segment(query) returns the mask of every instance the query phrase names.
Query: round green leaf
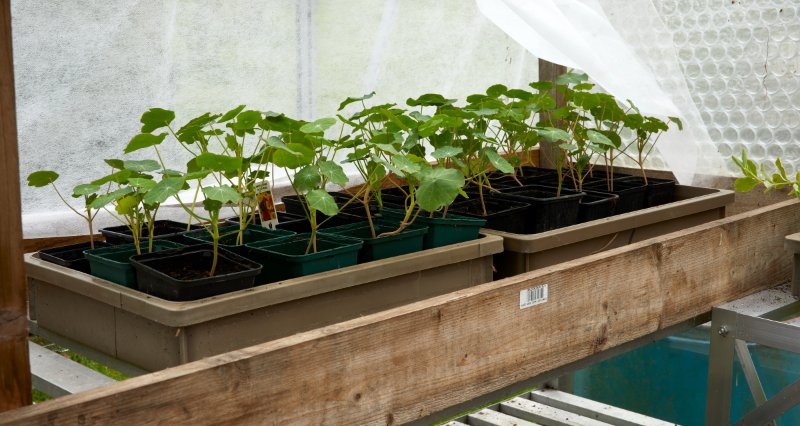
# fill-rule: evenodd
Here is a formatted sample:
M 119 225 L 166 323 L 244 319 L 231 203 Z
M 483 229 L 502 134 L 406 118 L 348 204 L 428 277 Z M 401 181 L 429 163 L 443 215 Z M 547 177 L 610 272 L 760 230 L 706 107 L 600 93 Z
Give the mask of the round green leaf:
M 285 168 L 294 169 L 310 164 L 314 156 L 314 152 L 311 148 L 301 144 L 295 143 L 286 144 L 286 149 L 278 149 L 273 155 L 272 161 L 276 166 Z
M 98 209 L 103 207 L 109 203 L 122 197 L 133 192 L 133 188 L 128 186 L 124 187 L 110 193 L 97 197 L 90 205 L 91 208 Z
M 168 126 L 175 118 L 175 113 L 172 111 L 159 108 L 152 108 L 143 114 L 140 121 L 143 125 L 141 131 L 143 133 L 149 133 L 157 129 Z
M 231 187 L 229 186 L 216 186 L 212 187 L 204 187 L 203 192 L 207 198 L 221 203 L 238 202 L 242 198 L 241 194 Z
M 242 167 L 241 159 L 235 157 L 206 152 L 195 157 L 195 164 L 202 169 L 223 172 L 233 172 L 238 170 Z
M 324 132 L 327 129 L 336 124 L 337 120 L 334 118 L 322 118 L 310 123 L 307 123 L 300 127 L 300 131 L 307 134 Z
M 543 128 L 537 128 L 536 130 L 539 135 L 549 142 L 568 141 L 571 139 L 571 135 L 567 132 L 561 129 L 552 127 L 545 127 Z
M 309 192 L 306 196 L 307 203 L 312 208 L 319 211 L 327 216 L 333 216 L 337 214 L 339 210 L 334 198 L 327 192 L 321 189 L 316 189 Z
M 123 162 L 123 168 L 129 170 L 140 172 L 145 172 L 157 170 L 161 168 L 160 164 L 154 160 L 128 160 Z
M 346 185 L 349 180 L 343 169 L 340 165 L 333 161 L 321 161 L 319 165 L 319 169 L 321 174 L 329 179 L 333 183 L 342 187 Z
M 133 137 L 129 143 L 124 150 L 124 153 L 129 153 L 145 148 L 152 146 L 158 145 L 163 142 L 167 134 L 163 133 L 159 135 L 155 135 L 148 133 L 143 133 Z
M 459 194 L 460 188 L 464 186 L 465 180 L 463 175 L 458 170 L 439 167 L 429 169 L 431 170 L 424 175 L 421 183 L 416 192 L 416 197 L 417 203 L 424 211 L 434 211 L 451 204 Z
M 307 165 L 298 171 L 295 175 L 293 180 L 293 184 L 296 190 L 300 192 L 306 192 L 318 188 L 321 183 L 321 177 L 318 169 L 316 165 Z
M 185 182 L 183 177 L 166 177 L 159 182 L 153 187 L 149 189 L 143 199 L 144 203 L 150 205 L 159 204 L 165 201 L 170 197 L 175 195 L 182 189 Z
M 438 148 L 431 153 L 432 157 L 438 160 L 445 158 L 453 157 L 463 152 L 463 149 L 461 147 L 447 146 L 443 146 Z
M 491 149 L 485 149 L 484 153 L 494 167 L 500 171 L 504 173 L 513 173 L 514 169 L 512 165 L 504 158 L 495 151 Z
M 239 106 L 227 112 L 221 117 L 220 117 L 218 121 L 219 123 L 223 123 L 228 121 L 236 117 L 245 107 L 245 105 L 239 105 Z
M 29 186 L 38 187 L 43 187 L 52 183 L 57 180 L 59 176 L 56 172 L 47 170 L 37 171 L 32 173 L 28 176 L 27 181 Z
M 87 196 L 95 193 L 102 188 L 100 185 L 86 184 L 81 184 L 74 187 L 72 196 L 76 198 L 82 196 Z

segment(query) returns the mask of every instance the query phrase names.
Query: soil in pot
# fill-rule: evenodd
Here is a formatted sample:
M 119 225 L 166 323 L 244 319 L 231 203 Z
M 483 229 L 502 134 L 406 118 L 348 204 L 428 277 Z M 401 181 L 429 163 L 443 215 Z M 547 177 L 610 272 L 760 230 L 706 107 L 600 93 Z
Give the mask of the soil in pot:
M 90 265 L 90 270 L 92 275 L 130 288 L 137 289 L 137 283 L 136 274 L 130 262 L 130 258 L 136 255 L 136 250 L 134 244 L 125 244 L 103 248 L 97 248 L 84 251 Z M 183 245 L 172 241 L 160 240 L 153 240 L 153 252 L 157 252 L 167 250 L 183 247 Z M 143 243 L 141 246 L 142 251 L 147 251 L 147 245 Z
M 451 205 L 449 211 L 458 215 L 482 219 L 486 221 L 484 227 L 501 231 L 513 233 L 525 233 L 530 205 L 531 204 L 509 200 L 500 200 L 490 196 L 485 196 L 485 204 L 487 215 L 483 216 L 483 211 L 481 200 L 475 195 L 468 200 L 457 202 Z
M 213 259 L 213 247 L 206 244 L 202 244 L 156 253 L 151 253 L 132 257 L 131 262 L 135 269 L 140 291 L 171 301 L 187 301 L 200 299 L 252 287 L 255 279 L 261 270 L 261 265 L 221 248 L 218 251 L 218 259 L 214 277 L 209 275 Z
M 363 243 L 357 239 L 328 235 L 317 234 L 317 252 L 308 251 L 310 234 L 300 234 L 287 241 L 278 243 L 262 242 L 248 244 L 252 254 L 264 267 L 267 280 L 257 284 L 262 284 L 294 278 L 353 265 L 357 263 L 359 251 Z
M 424 236 L 428 231 L 428 227 L 417 224 L 408 225 L 400 234 L 380 236 L 382 234 L 394 231 L 398 228 L 398 224 L 375 220 L 374 227 L 376 238 L 372 237 L 369 223 L 365 221 L 360 223 L 330 228 L 320 231 L 324 235 L 336 235 L 354 238 L 364 242 L 358 254 L 358 263 L 362 263 L 421 251 L 424 245 Z
M 585 193 L 562 189 L 561 195 L 557 197 L 557 190 L 547 186 L 537 185 L 528 185 L 520 188 L 510 189 L 492 196 L 499 199 L 524 202 L 530 205 L 525 233 L 538 233 L 572 225 L 577 223 L 579 206 L 580 201 Z
M 189 227 L 187 223 L 183 223 L 170 220 L 156 220 L 154 224 L 154 240 L 167 240 L 176 242 L 182 244 L 191 244 L 191 242 L 184 239 L 183 235 L 187 230 L 202 229 L 201 225 L 192 225 Z M 100 230 L 101 234 L 106 238 L 106 241 L 112 244 L 125 244 L 134 242 L 133 236 L 129 228 L 124 225 L 104 228 Z M 141 240 L 142 244 L 149 239 L 149 228 L 145 226 L 142 232 L 142 236 Z
M 65 267 L 89 274 L 91 270 L 88 259 L 85 257 L 84 252 L 92 248 L 90 242 L 81 243 L 64 246 L 41 250 L 38 252 L 41 259 Z M 94 241 L 94 248 L 100 248 L 111 247 L 112 245 L 103 241 Z
M 435 212 L 433 216 L 425 212 L 421 212 L 413 223 L 428 226 L 428 232 L 424 235 L 423 246 L 424 250 L 477 239 L 479 235 L 480 228 L 486 224 L 486 220 L 449 213 L 443 218 L 441 212 Z M 384 208 L 381 213 L 384 219 L 394 222 L 399 223 L 405 215 L 405 211 L 396 209 Z

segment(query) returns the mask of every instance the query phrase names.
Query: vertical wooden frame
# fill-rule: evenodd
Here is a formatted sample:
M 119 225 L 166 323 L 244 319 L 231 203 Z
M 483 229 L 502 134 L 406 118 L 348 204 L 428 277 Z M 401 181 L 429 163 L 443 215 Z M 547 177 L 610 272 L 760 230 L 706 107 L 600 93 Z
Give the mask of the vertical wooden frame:
M 10 0 L 0 0 L 0 175 L 0 236 L 0 361 L 0 412 L 31 404 L 31 381 L 27 339 L 27 289 L 25 284 L 23 264 L 20 188 L 15 107 Z

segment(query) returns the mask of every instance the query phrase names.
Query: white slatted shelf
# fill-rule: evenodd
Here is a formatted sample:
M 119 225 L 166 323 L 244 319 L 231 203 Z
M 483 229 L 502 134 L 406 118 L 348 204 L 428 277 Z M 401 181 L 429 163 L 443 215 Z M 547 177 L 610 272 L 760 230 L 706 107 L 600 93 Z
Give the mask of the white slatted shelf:
M 115 380 L 34 343 L 29 341 L 29 355 L 33 387 L 53 397 L 61 396 L 80 392 L 116 382 Z

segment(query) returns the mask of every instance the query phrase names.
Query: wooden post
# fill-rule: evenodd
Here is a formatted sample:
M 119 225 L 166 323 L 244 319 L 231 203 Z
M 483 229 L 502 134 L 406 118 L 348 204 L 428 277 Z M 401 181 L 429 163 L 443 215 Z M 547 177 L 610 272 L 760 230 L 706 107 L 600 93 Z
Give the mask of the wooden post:
M 31 381 L 27 337 L 27 293 L 22 258 L 22 236 L 20 190 L 15 105 L 10 0 L 0 0 L 0 175 L 0 244 L 0 412 L 31 404 Z
M 567 68 L 565 66 L 549 62 L 539 58 L 539 81 L 549 81 L 554 82 L 558 76 L 567 72 Z M 540 143 L 540 159 L 539 166 L 554 169 L 557 164 L 557 154 L 556 147 L 549 143 L 542 141 Z M 563 105 L 564 100 L 562 95 L 553 90 L 551 93 L 555 100 L 558 107 Z M 542 113 L 541 119 L 546 119 L 548 114 Z

